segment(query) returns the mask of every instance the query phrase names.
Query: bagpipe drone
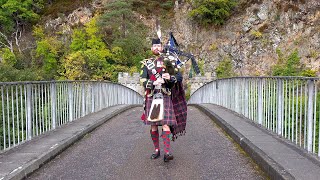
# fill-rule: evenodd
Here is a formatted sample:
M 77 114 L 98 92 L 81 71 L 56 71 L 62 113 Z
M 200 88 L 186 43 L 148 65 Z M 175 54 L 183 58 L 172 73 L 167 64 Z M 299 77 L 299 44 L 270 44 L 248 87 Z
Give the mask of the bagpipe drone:
M 169 33 L 169 38 L 167 44 L 164 45 L 164 54 L 165 52 L 170 61 L 175 61 L 175 65 L 177 68 L 181 68 L 182 66 L 186 64 L 187 61 L 191 59 L 193 69 L 196 74 L 200 74 L 200 70 L 193 54 L 181 51 L 179 48 L 179 45 L 174 37 L 172 32 Z M 187 58 L 188 59 L 182 60 L 178 57 L 183 56 Z

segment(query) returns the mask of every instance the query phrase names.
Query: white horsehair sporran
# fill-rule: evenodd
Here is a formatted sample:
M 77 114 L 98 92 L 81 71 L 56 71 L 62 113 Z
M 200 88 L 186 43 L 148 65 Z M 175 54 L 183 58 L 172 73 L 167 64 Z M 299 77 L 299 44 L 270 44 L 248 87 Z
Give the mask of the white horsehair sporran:
M 155 88 L 159 90 L 159 92 L 154 94 L 153 97 L 153 98 L 149 113 L 147 120 L 151 122 L 155 122 L 163 120 L 164 108 L 163 98 L 163 94 L 161 92 L 161 84 L 159 88 L 159 86 L 155 86 L 157 87 Z

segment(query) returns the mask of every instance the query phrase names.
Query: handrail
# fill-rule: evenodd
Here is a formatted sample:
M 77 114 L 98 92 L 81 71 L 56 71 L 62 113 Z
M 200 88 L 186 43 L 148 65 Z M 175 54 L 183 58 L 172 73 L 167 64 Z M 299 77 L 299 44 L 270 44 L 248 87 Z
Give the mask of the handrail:
M 121 104 L 143 104 L 143 97 L 133 90 L 123 85 L 105 81 L 37 81 L 31 82 L 0 82 L 0 151 L 9 149 L 45 132 L 49 131 L 68 122 L 75 120 L 88 114 L 93 113 L 110 106 Z
M 197 90 L 192 94 L 188 103 L 190 104 L 213 103 L 225 107 L 238 113 L 259 124 L 269 130 L 295 143 L 296 145 L 305 149 L 309 152 L 316 154 L 320 157 L 320 109 L 319 78 L 297 77 L 235 77 L 233 78 L 219 79 L 206 84 Z

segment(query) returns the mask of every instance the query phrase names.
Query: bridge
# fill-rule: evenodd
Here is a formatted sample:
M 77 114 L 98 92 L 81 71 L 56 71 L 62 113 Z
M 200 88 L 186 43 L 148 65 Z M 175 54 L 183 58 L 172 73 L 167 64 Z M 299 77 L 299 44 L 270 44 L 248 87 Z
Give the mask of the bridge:
M 320 171 L 319 105 L 318 90 L 319 78 L 287 77 L 240 77 L 217 80 L 208 83 L 193 93 L 189 100 L 188 113 L 187 133 L 171 144 L 175 159 L 166 164 L 161 160 L 151 160 L 149 156 L 153 148 L 149 133 L 149 127 L 143 125 L 140 119 L 142 111 L 143 97 L 131 89 L 121 85 L 109 82 L 77 81 L 0 83 L 0 180 L 9 179 L 163 179 L 319 179 Z

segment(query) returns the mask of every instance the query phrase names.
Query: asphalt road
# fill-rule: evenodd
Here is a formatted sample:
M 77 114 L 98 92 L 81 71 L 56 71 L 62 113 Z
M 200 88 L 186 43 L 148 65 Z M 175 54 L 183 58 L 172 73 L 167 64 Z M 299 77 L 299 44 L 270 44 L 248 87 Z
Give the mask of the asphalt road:
M 26 179 L 37 179 L 41 180 L 54 179 L 72 180 L 79 179 L 140 179 L 213 179 L 267 179 L 265 175 L 251 159 L 207 116 L 194 107 L 188 107 L 188 114 L 187 131 L 186 135 L 178 138 L 175 142 L 171 142 L 172 152 L 175 159 L 167 163 L 163 162 L 162 157 L 151 161 L 150 156 L 153 150 L 153 146 L 149 132 L 149 126 L 145 126 L 140 119 L 142 108 L 133 108 L 115 117 L 101 126 L 66 150 L 32 174 Z M 160 146 L 162 149 L 162 140 L 160 140 Z

